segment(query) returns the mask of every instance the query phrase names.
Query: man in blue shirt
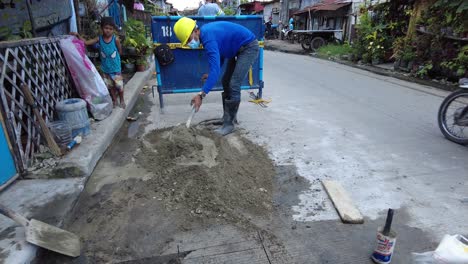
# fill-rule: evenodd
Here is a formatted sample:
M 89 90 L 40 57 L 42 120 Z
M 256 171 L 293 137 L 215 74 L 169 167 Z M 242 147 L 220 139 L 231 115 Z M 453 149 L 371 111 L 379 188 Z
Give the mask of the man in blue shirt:
M 193 49 L 198 48 L 202 43 L 207 55 L 210 69 L 209 74 L 203 87 L 201 92 L 192 98 L 192 102 L 197 112 L 202 104 L 203 98 L 210 92 L 218 80 L 221 74 L 221 67 L 225 59 L 228 59 L 226 70 L 222 78 L 222 83 L 224 91 L 222 95 L 224 115 L 223 116 L 223 126 L 215 131 L 224 136 L 234 131 L 234 121 L 236 118 L 241 98 L 241 83 L 246 78 L 251 66 L 258 57 L 259 49 L 258 41 L 253 33 L 245 27 L 234 23 L 223 21 L 217 21 L 206 24 L 199 29 L 195 21 L 185 16 L 177 21 L 174 27 L 174 31 L 182 45 L 186 45 Z
M 292 30 L 294 29 L 294 17 L 293 19 L 292 15 L 289 21 L 289 29 Z
M 224 15 L 224 13 L 222 10 L 215 1 L 216 0 L 206 0 L 206 3 L 199 8 L 198 13 L 199 16 L 215 16 Z

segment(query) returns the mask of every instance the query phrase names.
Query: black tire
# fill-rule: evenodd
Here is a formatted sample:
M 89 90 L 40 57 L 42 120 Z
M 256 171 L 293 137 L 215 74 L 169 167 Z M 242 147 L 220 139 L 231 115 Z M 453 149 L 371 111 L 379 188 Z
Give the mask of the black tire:
M 311 41 L 310 43 L 311 49 L 315 51 L 319 49 L 320 47 L 325 45 L 326 43 L 325 39 L 321 37 L 314 37 Z
M 312 49 L 310 44 L 311 44 L 310 38 L 306 37 L 302 39 L 301 44 L 302 48 L 306 51 L 311 51 Z
M 451 103 L 460 97 L 464 96 L 468 101 L 468 89 L 462 89 L 453 92 L 446 97 L 443 101 L 439 109 L 438 114 L 438 124 L 441 131 L 444 136 L 449 140 L 456 143 L 464 145 L 468 145 L 468 134 L 464 137 L 459 137 L 461 136 L 454 135 L 453 131 L 450 130 L 447 123 L 447 111 Z M 464 128 L 468 131 L 468 127 Z M 468 108 L 468 102 L 466 106 Z

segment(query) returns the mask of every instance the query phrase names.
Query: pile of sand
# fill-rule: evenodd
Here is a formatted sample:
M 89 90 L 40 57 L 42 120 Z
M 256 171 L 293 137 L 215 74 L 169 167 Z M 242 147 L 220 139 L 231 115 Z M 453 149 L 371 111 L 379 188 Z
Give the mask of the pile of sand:
M 96 192 L 86 190 L 81 196 L 78 204 L 65 227 L 72 232 L 79 234 L 83 242 L 82 257 L 72 260 L 56 254 L 43 257 L 44 263 L 111 263 L 157 255 L 164 251 L 166 245 L 172 241 L 175 234 L 202 227 L 208 228 L 214 224 L 231 224 L 243 229 L 257 228 L 251 221 L 268 219 L 272 212 L 272 181 L 275 174 L 273 165 L 264 150 L 237 134 L 221 137 L 204 128 L 196 128 L 188 129 L 182 126 L 153 131 L 139 141 L 135 140 L 134 145 L 120 153 L 129 159 L 125 161 L 115 161 L 116 169 L 125 169 L 125 173 L 135 173 L 135 175 L 125 175 L 124 179 L 106 184 Z M 98 172 L 94 177 L 102 176 Z
M 166 207 L 170 210 L 186 209 L 191 215 L 222 218 L 232 222 L 237 222 L 243 219 L 248 219 L 250 215 L 260 216 L 271 212 L 271 206 L 272 180 L 275 172 L 271 161 L 263 149 L 236 134 L 232 134 L 226 137 L 221 137 L 206 129 L 194 128 L 188 129 L 183 126 L 178 126 L 172 128 L 154 131 L 148 134 L 141 143 L 141 150 L 137 157 L 137 163 L 154 174 L 152 178 L 147 183 L 148 188 L 154 190 L 158 199 L 164 201 Z

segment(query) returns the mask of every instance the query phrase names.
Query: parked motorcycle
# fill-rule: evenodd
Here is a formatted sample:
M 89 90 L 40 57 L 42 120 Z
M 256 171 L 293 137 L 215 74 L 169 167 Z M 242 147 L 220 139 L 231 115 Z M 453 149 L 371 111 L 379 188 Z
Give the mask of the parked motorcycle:
M 289 26 L 286 25 L 286 27 L 285 25 L 281 31 L 282 31 L 281 39 L 283 40 L 287 39 L 285 40 L 290 40 L 292 37 L 292 30 L 289 29 Z
M 464 78 L 460 80 L 460 89 L 453 92 L 446 97 L 439 108 L 438 117 L 438 124 L 441 131 L 446 138 L 458 144 L 468 145 L 468 78 Z

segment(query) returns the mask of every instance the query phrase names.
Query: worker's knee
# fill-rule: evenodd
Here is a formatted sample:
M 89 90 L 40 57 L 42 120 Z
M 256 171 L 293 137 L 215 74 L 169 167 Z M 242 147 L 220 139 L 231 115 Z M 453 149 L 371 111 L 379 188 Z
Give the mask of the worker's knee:
M 240 90 L 232 90 L 230 94 L 230 100 L 239 101 L 241 100 L 241 95 Z

